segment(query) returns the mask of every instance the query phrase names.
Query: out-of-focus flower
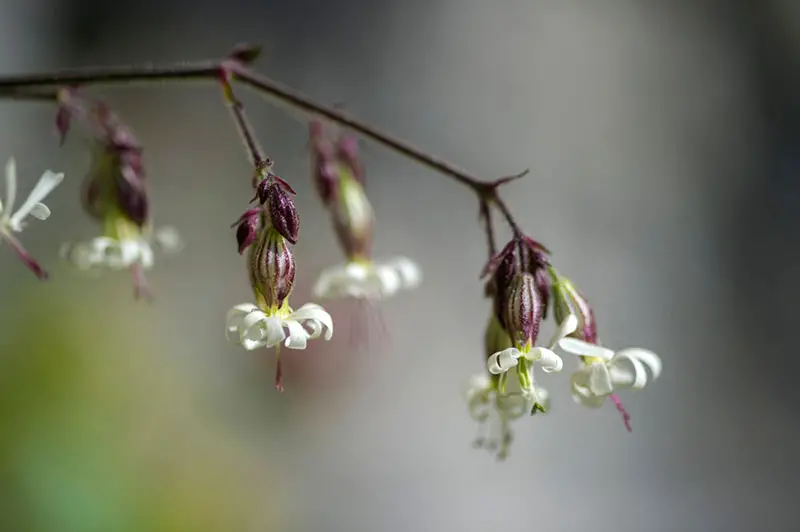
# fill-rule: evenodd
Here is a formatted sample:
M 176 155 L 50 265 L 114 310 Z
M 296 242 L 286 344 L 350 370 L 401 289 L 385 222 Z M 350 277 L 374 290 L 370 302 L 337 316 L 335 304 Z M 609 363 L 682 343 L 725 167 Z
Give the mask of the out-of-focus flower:
M 661 374 L 662 363 L 659 357 L 651 351 L 639 348 L 630 348 L 615 352 L 610 349 L 574 338 L 563 338 L 558 343 L 558 347 L 565 352 L 585 357 L 585 365 L 571 375 L 572 392 L 576 402 L 589 407 L 600 407 L 605 398 L 611 395 L 615 390 L 626 389 L 638 390 L 644 388 L 648 380 L 647 367 L 655 380 Z
M 115 237 L 101 236 L 85 242 L 69 242 L 62 245 L 60 255 L 80 270 L 106 269 L 115 270 L 127 269 L 139 265 L 145 270 L 151 269 L 154 263 L 154 248 L 167 253 L 173 253 L 182 249 L 183 244 L 175 228 L 168 226 L 151 231 L 146 230 L 141 232 L 137 230 L 129 231 L 125 237 L 126 232 L 117 230 Z M 119 226 L 124 227 L 126 221 L 118 220 Z
M 323 270 L 314 288 L 315 296 L 328 299 L 345 298 L 376 299 L 388 297 L 402 290 L 412 289 L 420 284 L 422 277 L 420 268 L 408 258 L 398 257 L 387 260 L 373 260 L 371 253 L 374 219 L 374 212 L 364 189 L 364 168 L 359 156 L 356 138 L 350 135 L 341 134 L 335 147 L 323 134 L 321 121 L 316 120 L 311 123 L 310 132 L 313 161 L 313 178 L 322 202 L 329 210 L 336 235 L 347 259 L 346 263 Z
M 530 397 L 520 392 L 501 394 L 497 389 L 495 380 L 484 373 L 472 376 L 466 396 L 470 415 L 479 425 L 478 434 L 473 444 L 477 448 L 484 448 L 495 454 L 499 460 L 505 460 L 508 456 L 513 437 L 513 433 L 510 426 L 511 422 L 521 417 L 531 413 L 531 404 Z M 538 399 L 547 409 L 549 400 L 549 395 L 545 389 L 539 387 L 537 391 Z
M 26 266 L 41 279 L 46 279 L 48 274 L 21 244 L 14 234 L 23 230 L 25 226 L 25 220 L 29 215 L 40 220 L 46 220 L 50 215 L 50 209 L 41 202 L 64 178 L 64 174 L 47 171 L 43 174 L 26 199 L 18 209 L 14 211 L 17 183 L 15 159 L 9 158 L 5 168 L 6 195 L 4 204 L 0 200 L 0 239 L 8 243 Z
M 391 296 L 401 290 L 415 288 L 421 281 L 421 272 L 418 266 L 408 258 L 402 257 L 397 257 L 384 262 L 354 261 L 328 268 L 323 271 L 314 286 L 313 292 L 316 297 L 328 299 L 347 298 L 377 299 Z
M 549 409 L 549 394 L 543 387 L 536 387 L 536 398 L 530 393 L 523 392 L 514 382 L 506 384 L 499 375 L 493 375 L 484 371 L 470 379 L 466 395 L 470 415 L 478 424 L 478 434 L 474 442 L 475 448 L 484 448 L 495 454 L 500 461 L 507 458 L 513 436 L 511 422 L 520 417 L 537 413 L 535 406 L 537 399 L 542 409 Z M 484 351 L 488 360 L 496 353 L 512 346 L 513 342 L 493 312 L 491 312 L 484 336 Z
M 84 179 L 81 198 L 85 213 L 103 225 L 103 234 L 89 242 L 67 243 L 62 248 L 62 256 L 82 270 L 105 268 L 114 270 L 130 269 L 134 278 L 134 295 L 150 295 L 143 272 L 153 267 L 154 257 L 152 243 L 168 253 L 178 251 L 182 246 L 176 230 L 172 228 L 152 229 L 145 170 L 142 159 L 143 150 L 131 129 L 102 102 L 91 101 L 75 90 L 66 89 L 59 92 L 59 112 L 56 123 L 60 133 L 65 136 L 73 119 L 78 119 L 88 130 L 92 147 L 92 167 Z

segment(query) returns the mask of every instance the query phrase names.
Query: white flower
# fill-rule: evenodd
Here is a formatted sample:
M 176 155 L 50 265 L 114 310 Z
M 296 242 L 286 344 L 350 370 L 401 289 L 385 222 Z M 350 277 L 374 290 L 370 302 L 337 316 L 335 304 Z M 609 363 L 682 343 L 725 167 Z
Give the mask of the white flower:
M 314 296 L 327 299 L 344 298 L 382 298 L 391 296 L 402 289 L 411 289 L 420 284 L 422 275 L 419 267 L 410 259 L 403 257 L 398 257 L 388 261 L 380 262 L 351 262 L 329 268 L 323 271 L 313 289 Z
M 6 186 L 6 200 L 5 207 L 0 200 L 0 225 L 4 234 L 9 231 L 20 232 L 25 226 L 24 221 L 28 214 L 40 220 L 46 220 L 51 214 L 50 209 L 41 202 L 64 178 L 64 174 L 47 171 L 43 174 L 23 204 L 12 215 L 16 194 L 16 166 L 15 161 L 12 157 L 7 163 L 5 170 Z
M 226 320 L 226 339 L 241 344 L 247 351 L 263 347 L 270 348 L 279 345 L 282 341 L 288 349 L 305 349 L 308 340 L 317 338 L 324 333 L 325 340 L 330 340 L 333 333 L 333 324 L 331 316 L 319 305 L 311 303 L 306 304 L 294 311 L 286 306 L 272 314 L 267 314 L 256 305 L 247 303 L 234 306 L 228 313 Z
M 493 354 L 487 359 L 487 370 L 494 375 L 501 375 L 501 382 L 504 383 L 509 370 L 520 365 L 520 358 L 528 362 L 518 372 L 522 393 L 533 394 L 537 403 L 541 404 L 541 397 L 537 398 L 536 393 L 535 381 L 533 373 L 533 364 L 538 362 L 546 373 L 558 372 L 563 368 L 563 362 L 559 356 L 552 351 L 559 341 L 575 331 L 578 321 L 575 315 L 570 314 L 560 325 L 547 347 L 535 347 L 525 350 L 521 350 L 515 347 L 508 348 Z M 501 386 L 502 391 L 505 386 Z
M 10 244 L 15 251 L 26 264 L 31 269 L 40 277 L 47 277 L 45 273 L 23 247 L 13 233 L 21 232 L 26 225 L 25 220 L 29 215 L 40 220 L 45 220 L 50 216 L 51 212 L 47 206 L 40 202 L 64 179 L 64 173 L 44 172 L 22 205 L 14 212 L 17 185 L 15 160 L 11 157 L 5 167 L 6 190 L 5 205 L 0 200 L 0 238 Z
M 61 249 L 61 256 L 68 260 L 81 270 L 89 270 L 102 267 L 114 270 L 120 270 L 129 268 L 135 265 L 139 265 L 144 269 L 151 269 L 154 263 L 154 257 L 153 244 L 163 252 L 172 253 L 179 251 L 183 245 L 175 227 L 163 227 L 150 234 L 146 234 L 135 237 L 119 239 L 106 236 L 101 236 L 87 242 L 69 243 L 64 244 Z
M 565 352 L 585 357 L 586 364 L 571 376 L 571 389 L 576 402 L 589 407 L 600 407 L 607 396 L 619 389 L 643 389 L 648 379 L 646 365 L 655 379 L 660 375 L 662 367 L 661 359 L 654 353 L 648 350 L 637 348 L 628 348 L 618 352 L 573 338 L 564 338 L 558 342 L 558 347 Z
M 479 424 L 477 437 L 474 441 L 474 447 L 485 448 L 496 453 L 499 460 L 507 457 L 513 436 L 510 426 L 510 422 L 523 416 L 531 414 L 538 398 L 539 403 L 546 409 L 549 401 L 549 394 L 544 388 L 538 388 L 536 395 L 524 392 L 500 393 L 493 387 L 490 377 L 484 373 L 473 376 L 470 380 L 469 387 L 466 393 L 470 415 Z

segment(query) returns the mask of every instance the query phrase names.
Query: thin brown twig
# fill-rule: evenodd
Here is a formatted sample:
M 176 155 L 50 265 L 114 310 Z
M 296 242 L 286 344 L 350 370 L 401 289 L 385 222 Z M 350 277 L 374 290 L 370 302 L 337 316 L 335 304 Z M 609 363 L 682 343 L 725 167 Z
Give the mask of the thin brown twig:
M 160 65 L 148 63 L 142 65 L 87 67 L 33 74 L 9 75 L 0 75 L 0 98 L 43 101 L 56 101 L 56 89 L 65 86 L 110 85 L 151 83 L 162 83 L 172 81 L 219 81 L 221 74 L 229 74 L 231 81 L 237 81 L 289 107 L 324 117 L 416 162 L 440 173 L 471 189 L 480 200 L 497 206 L 515 233 L 521 232 L 510 211 L 497 192 L 499 186 L 511 180 L 506 178 L 492 182 L 487 182 L 438 156 L 426 152 L 403 140 L 382 131 L 333 106 L 327 106 L 277 81 L 250 68 L 245 62 L 228 58 L 223 60 L 205 61 L 191 61 Z M 256 155 L 255 144 L 247 143 L 252 154 Z M 242 117 L 236 114 L 236 105 L 231 106 L 237 121 Z

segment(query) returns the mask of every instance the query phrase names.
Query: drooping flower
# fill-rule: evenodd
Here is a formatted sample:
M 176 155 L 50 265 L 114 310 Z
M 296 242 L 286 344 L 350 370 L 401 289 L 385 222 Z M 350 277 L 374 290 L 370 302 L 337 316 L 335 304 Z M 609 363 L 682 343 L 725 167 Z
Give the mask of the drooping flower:
M 150 295 L 143 272 L 154 265 L 153 245 L 167 252 L 176 252 L 183 246 L 175 228 L 153 229 L 149 204 L 146 176 L 142 159 L 143 150 L 131 129 L 103 103 L 89 100 L 76 91 L 62 90 L 59 94 L 60 104 L 57 124 L 62 135 L 66 134 L 72 119 L 79 119 L 88 129 L 92 146 L 92 166 L 84 180 L 81 197 L 85 212 L 103 226 L 103 234 L 87 242 L 68 243 L 62 246 L 62 256 L 81 270 L 109 269 L 113 270 L 130 269 L 134 279 L 134 293 L 136 297 Z
M 475 448 L 484 448 L 495 454 L 500 461 L 507 458 L 513 435 L 511 428 L 511 422 L 523 416 L 536 413 L 534 395 L 522 392 L 518 386 L 511 390 L 512 382 L 507 388 L 499 375 L 493 375 L 485 371 L 470 378 L 466 396 L 470 415 L 478 424 L 478 434 L 474 442 Z M 512 345 L 511 339 L 492 311 L 484 336 L 484 350 L 488 359 L 495 353 L 507 349 Z M 548 409 L 549 395 L 543 387 L 537 387 L 536 398 L 544 409 Z
M 421 281 L 421 272 L 417 264 L 405 257 L 398 257 L 385 261 L 378 262 L 366 261 L 354 261 L 324 269 L 313 288 L 313 292 L 316 297 L 328 299 L 348 298 L 369 299 L 378 299 L 392 296 L 399 291 L 416 287 Z
M 314 171 L 313 176 L 320 198 L 329 211 L 336 235 L 346 257 L 346 262 L 323 270 L 313 290 L 317 297 L 328 299 L 346 298 L 377 299 L 391 296 L 402 290 L 414 289 L 422 280 L 421 270 L 413 261 L 405 257 L 397 257 L 387 260 L 373 260 L 371 250 L 375 215 L 364 188 L 364 169 L 359 157 L 356 138 L 350 135 L 341 135 L 335 147 L 328 139 L 324 138 L 320 121 L 314 120 L 310 127 Z
M 40 279 L 46 279 L 48 274 L 21 244 L 14 234 L 22 231 L 26 224 L 25 220 L 29 215 L 40 220 L 46 220 L 50 215 L 50 209 L 41 202 L 64 178 L 64 174 L 45 171 L 26 199 L 15 212 L 14 205 L 16 197 L 17 180 L 15 159 L 9 158 L 5 168 L 6 195 L 4 204 L 0 200 L 0 240 L 7 242 L 26 266 Z
M 487 369 L 491 374 L 500 376 L 499 390 L 502 394 L 505 390 L 505 383 L 508 371 L 515 367 L 521 392 L 526 397 L 530 398 L 532 411 L 546 412 L 546 407 L 542 397 L 537 388 L 534 375 L 534 366 L 537 362 L 545 373 L 559 372 L 563 366 L 563 361 L 553 350 L 560 340 L 564 338 L 573 331 L 577 325 L 577 319 L 572 315 L 559 325 L 547 347 L 533 347 L 529 344 L 519 347 L 518 344 L 492 354 L 487 361 Z
M 566 315 L 578 316 L 578 327 L 570 336 L 559 341 L 558 346 L 560 350 L 580 357 L 582 365 L 570 378 L 572 394 L 576 402 L 585 406 L 595 408 L 600 407 L 606 398 L 610 399 L 620 414 L 627 431 L 631 431 L 631 417 L 614 391 L 624 389 L 641 389 L 646 385 L 648 376 L 645 367 L 649 367 L 654 379 L 660 374 L 662 366 L 660 358 L 653 352 L 637 348 L 624 350 L 617 353 L 601 346 L 597 330 L 597 324 L 593 310 L 587 299 L 580 293 L 569 279 L 558 274 L 551 266 L 549 270 L 552 283 L 556 321 L 562 321 Z
M 236 305 L 228 312 L 226 320 L 226 338 L 248 350 L 263 348 L 276 348 L 276 371 L 275 386 L 278 391 L 283 391 L 282 370 L 280 355 L 281 344 L 290 349 L 306 349 L 308 341 L 322 336 L 328 341 L 333 335 L 333 324 L 331 316 L 318 304 L 308 303 L 295 310 L 290 307 L 288 299 L 294 287 L 296 268 L 291 246 L 298 237 L 299 219 L 291 196 L 293 192 L 287 183 L 270 172 L 271 165 L 258 165 L 253 185 L 260 203 L 257 207 L 248 209 L 234 225 L 237 229 L 236 235 L 239 254 L 248 249 L 248 268 L 249 278 L 256 302 Z
M 617 390 L 627 389 L 640 390 L 646 386 L 648 379 L 647 368 L 656 380 L 662 371 L 662 363 L 659 357 L 651 351 L 639 348 L 629 348 L 616 352 L 610 349 L 574 338 L 564 338 L 557 343 L 559 348 L 566 352 L 584 357 L 585 364 L 571 376 L 571 388 L 575 400 L 582 405 L 595 408 L 601 406 L 606 398 L 610 396 Z

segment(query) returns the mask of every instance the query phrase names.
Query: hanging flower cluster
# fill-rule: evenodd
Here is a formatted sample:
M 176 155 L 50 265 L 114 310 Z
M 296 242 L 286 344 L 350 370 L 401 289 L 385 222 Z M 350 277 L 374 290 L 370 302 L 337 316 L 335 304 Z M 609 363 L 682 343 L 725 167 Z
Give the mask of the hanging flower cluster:
M 319 120 L 313 120 L 310 125 L 310 145 L 312 153 L 312 174 L 319 197 L 330 214 L 335 233 L 346 258 L 346 263 L 323 270 L 313 289 L 315 296 L 327 299 L 345 298 L 378 299 L 389 297 L 400 291 L 415 288 L 421 281 L 421 271 L 413 261 L 402 256 L 376 261 L 372 259 L 371 252 L 373 237 L 374 213 L 365 192 L 365 176 L 364 167 L 360 159 L 356 137 L 344 133 L 334 142 L 324 136 L 323 123 Z
M 142 159 L 143 149 L 129 127 L 103 103 L 87 99 L 77 91 L 65 89 L 59 92 L 59 108 L 56 124 L 63 141 L 73 122 L 77 120 L 87 128 L 92 151 L 92 165 L 83 182 L 81 200 L 85 213 L 103 226 L 102 234 L 88 241 L 64 243 L 60 254 L 79 270 L 96 270 L 100 269 L 121 270 L 128 269 L 133 273 L 135 297 L 151 297 L 143 271 L 152 268 L 154 263 L 154 247 L 167 252 L 175 252 L 183 246 L 177 232 L 172 226 L 153 230 L 152 225 L 145 170 Z
M 273 173 L 271 161 L 259 162 L 255 174 L 256 195 L 253 200 L 257 202 L 257 206 L 246 211 L 235 224 L 239 254 L 248 251 L 248 271 L 255 302 L 236 305 L 228 313 L 226 323 L 228 339 L 241 345 L 246 349 L 275 348 L 276 358 L 276 390 L 283 391 L 280 349 L 282 342 L 288 349 L 305 349 L 308 341 L 323 335 L 327 341 L 333 336 L 333 324 L 331 316 L 318 304 L 308 303 L 295 310 L 290 307 L 288 298 L 295 284 L 295 260 L 291 248 L 298 241 L 299 219 L 293 199 L 294 192 L 288 183 Z
M 488 277 L 486 293 L 492 298 L 493 310 L 485 333 L 486 373 L 477 375 L 471 379 L 467 397 L 470 414 L 481 426 L 475 445 L 490 449 L 501 459 L 506 459 L 512 438 L 510 421 L 523 416 L 547 412 L 550 394 L 536 383 L 534 370 L 537 365 L 546 373 L 560 372 L 565 365 L 559 353 L 575 354 L 581 362 L 581 367 L 571 376 L 571 388 L 577 403 L 592 407 L 598 407 L 609 396 L 623 414 L 626 426 L 630 431 L 629 418 L 613 391 L 622 388 L 642 389 L 647 381 L 646 365 L 656 379 L 660 372 L 662 363 L 657 355 L 644 349 L 627 349 L 617 353 L 599 346 L 593 310 L 568 279 L 558 276 L 550 262 L 548 250 L 528 236 L 518 234 L 484 267 L 483 276 Z M 536 346 L 541 324 L 548 312 L 548 304 L 552 298 L 557 327 L 554 335 L 545 346 Z M 492 419 L 488 433 L 482 428 Z M 511 373 L 517 378 L 509 383 Z

